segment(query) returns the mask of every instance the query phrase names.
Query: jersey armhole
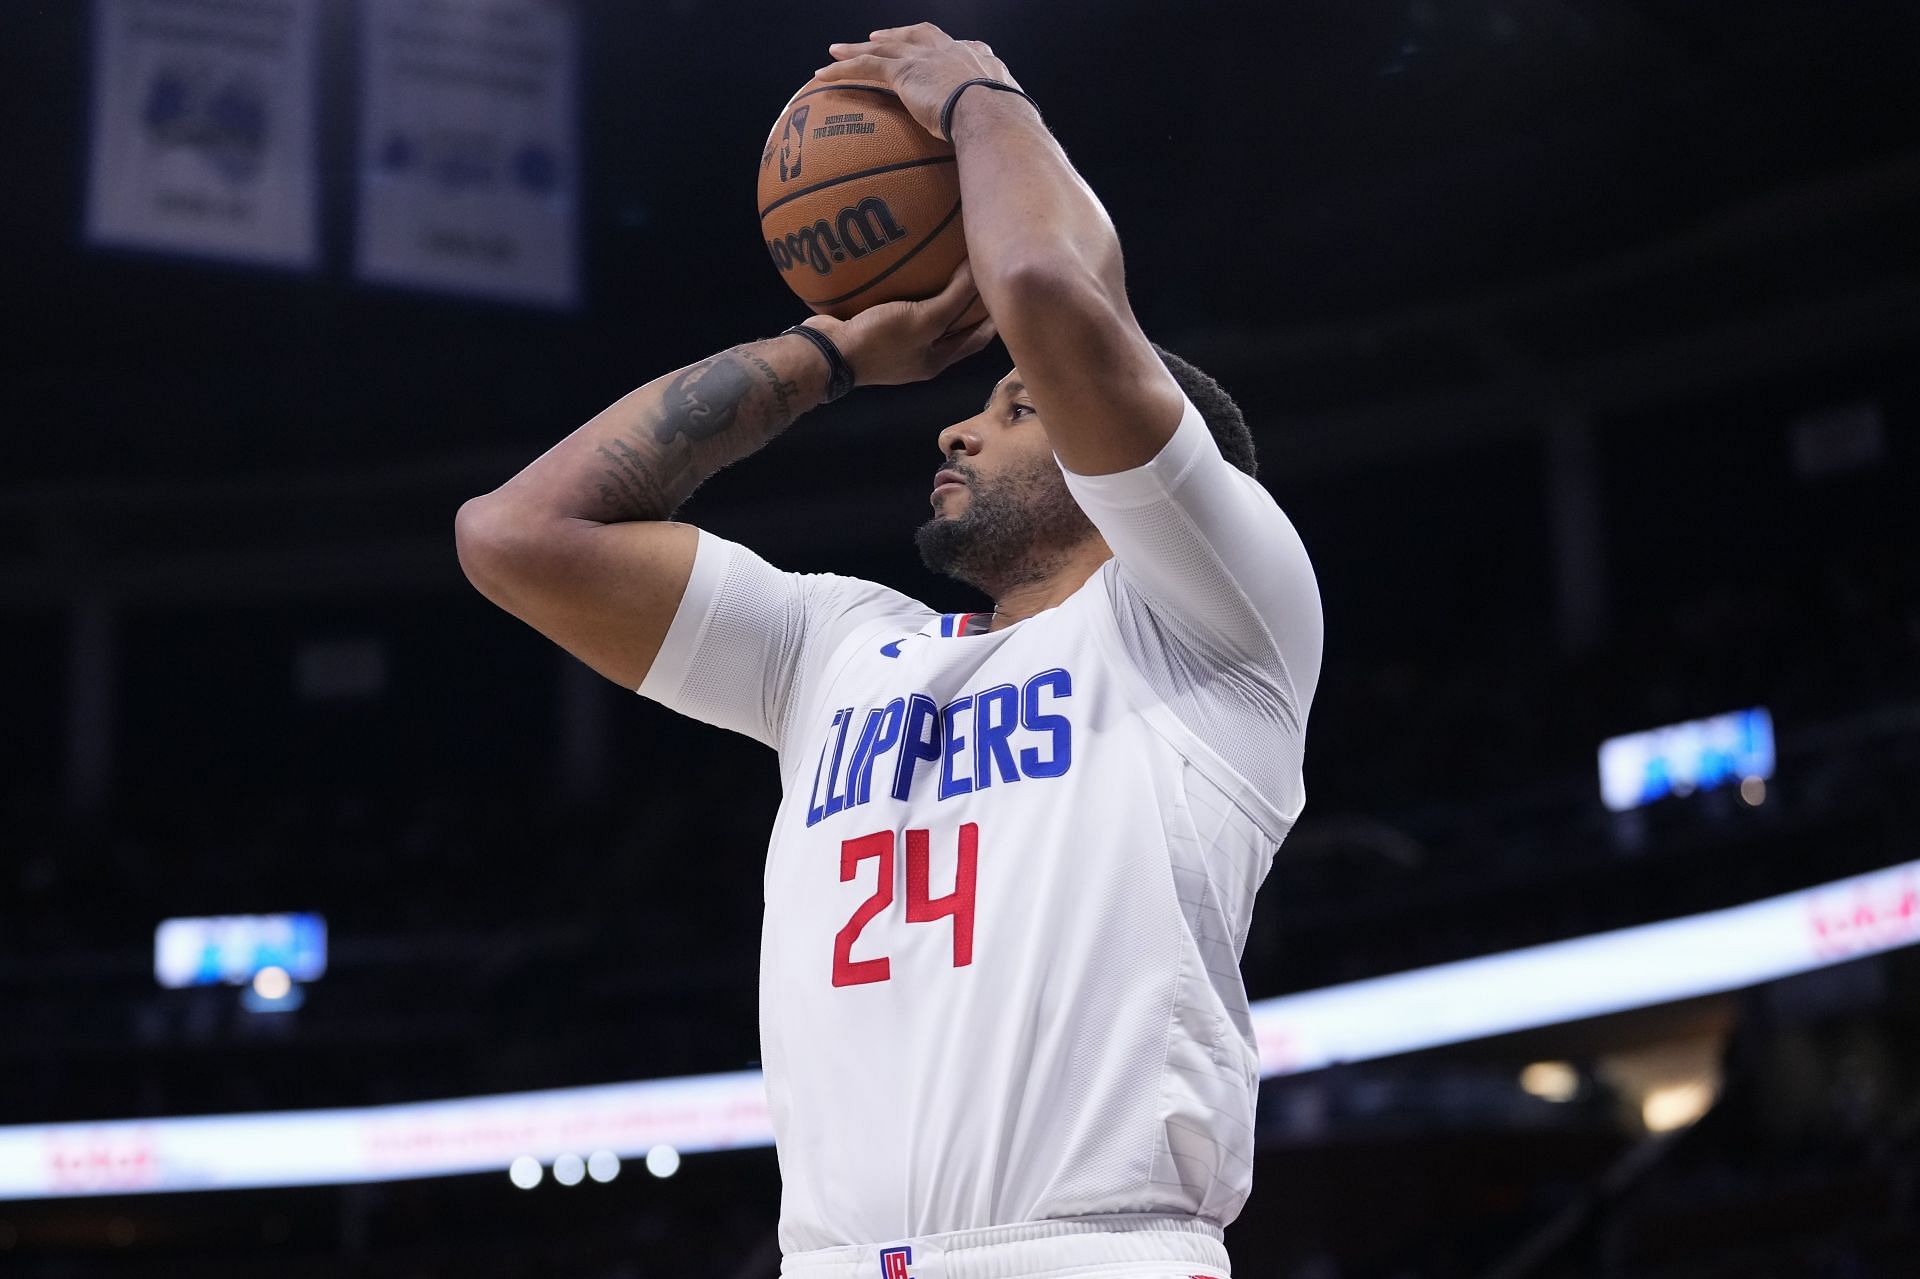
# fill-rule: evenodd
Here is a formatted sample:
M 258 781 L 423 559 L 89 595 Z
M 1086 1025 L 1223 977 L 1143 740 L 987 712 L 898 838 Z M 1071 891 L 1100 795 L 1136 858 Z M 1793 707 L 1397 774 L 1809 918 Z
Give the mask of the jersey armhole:
M 1304 807 L 1304 782 L 1301 787 L 1300 804 L 1286 814 L 1171 711 L 1164 699 L 1155 694 L 1124 648 L 1109 596 L 1100 611 L 1101 621 L 1092 628 L 1110 668 L 1120 680 L 1129 701 L 1151 728 L 1175 747 L 1200 772 L 1251 818 L 1278 847 Z

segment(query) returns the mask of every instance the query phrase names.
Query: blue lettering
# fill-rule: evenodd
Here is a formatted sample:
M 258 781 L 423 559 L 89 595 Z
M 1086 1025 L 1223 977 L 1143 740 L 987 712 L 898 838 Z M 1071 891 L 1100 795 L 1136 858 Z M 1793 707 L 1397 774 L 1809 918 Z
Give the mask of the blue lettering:
M 850 707 L 841 710 L 835 714 L 834 724 L 839 730 L 834 742 L 832 763 L 828 771 L 828 793 L 823 816 L 831 816 L 849 806 L 846 792 L 835 793 L 835 784 L 839 776 L 841 759 L 847 735 L 855 710 Z
M 1010 783 L 1021 778 L 1008 740 L 1019 725 L 1019 692 L 1011 683 L 988 689 L 975 697 L 975 789 L 985 789 L 993 783 L 995 762 L 999 765 L 1001 779 Z
M 1038 748 L 1028 747 L 1019 752 L 1020 769 L 1027 778 L 1060 777 L 1070 769 L 1072 755 L 1071 723 L 1064 715 L 1042 713 L 1040 693 L 1050 691 L 1060 699 L 1072 694 L 1071 674 L 1064 669 L 1056 668 L 1031 677 L 1024 685 L 1021 716 L 1022 724 L 1029 731 L 1050 733 L 1052 737 L 1052 756 L 1043 760 Z
M 866 804 L 871 798 L 872 776 L 877 760 L 899 742 L 906 704 L 904 698 L 894 698 L 884 709 L 872 711 L 869 718 L 870 727 L 878 720 L 877 735 L 870 730 L 873 740 L 867 744 L 867 752 L 863 758 L 857 754 L 854 769 L 858 774 L 854 804 Z
M 816 769 L 810 794 L 810 805 L 807 817 L 807 826 L 813 826 L 825 817 L 824 805 L 820 800 L 820 789 L 821 775 L 824 770 L 828 745 L 827 741 L 823 740 L 820 757 L 816 764 Z M 831 777 L 828 784 L 831 789 Z
M 961 714 L 973 708 L 974 697 L 964 696 L 955 700 L 943 709 L 941 717 L 943 744 L 939 798 L 943 800 L 971 792 L 974 786 L 970 776 L 954 777 L 955 763 L 968 740 L 959 732 L 958 722 Z
M 900 755 L 891 792 L 895 800 L 908 800 L 917 764 L 922 761 L 937 761 L 941 754 L 939 738 L 940 733 L 938 708 L 929 696 L 915 692 L 909 700 L 906 711 Z
M 847 809 L 864 802 L 859 793 L 859 783 L 863 769 L 869 767 L 878 728 L 883 712 L 878 708 L 869 710 L 846 771 L 847 793 Z
M 956 698 L 942 708 L 925 692 L 894 698 L 880 708 L 845 708 L 835 712 L 817 761 L 807 818 L 808 826 L 873 799 L 873 774 L 889 752 L 895 752 L 888 791 L 895 800 L 909 801 L 921 764 L 936 764 L 938 799 L 947 800 L 1003 783 L 1065 775 L 1072 764 L 1072 723 L 1057 703 L 1073 694 L 1071 672 L 1058 667 L 1032 676 L 1021 686 L 1003 684 Z M 1014 739 L 1021 733 L 1031 745 L 1017 746 Z

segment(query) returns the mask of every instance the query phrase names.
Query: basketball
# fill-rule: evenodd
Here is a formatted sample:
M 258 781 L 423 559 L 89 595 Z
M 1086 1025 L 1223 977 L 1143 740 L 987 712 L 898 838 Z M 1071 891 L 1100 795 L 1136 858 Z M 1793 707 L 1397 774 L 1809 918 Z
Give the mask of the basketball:
M 759 162 L 758 199 L 764 242 L 784 282 L 815 311 L 845 319 L 879 302 L 932 296 L 945 284 L 966 254 L 953 147 L 924 131 L 885 85 L 861 81 L 810 82 L 791 98 L 775 122 Z

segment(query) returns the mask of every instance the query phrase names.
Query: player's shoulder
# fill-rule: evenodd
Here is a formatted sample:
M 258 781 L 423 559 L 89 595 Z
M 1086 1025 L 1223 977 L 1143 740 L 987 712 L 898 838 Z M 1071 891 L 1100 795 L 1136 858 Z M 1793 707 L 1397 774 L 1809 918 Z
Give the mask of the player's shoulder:
M 896 589 L 864 578 L 834 573 L 809 573 L 795 575 L 805 599 L 806 624 L 817 639 L 832 636 L 838 641 L 874 628 L 912 633 L 924 627 L 935 614 L 929 606 Z
M 1266 626 L 1259 628 L 1267 643 L 1251 653 L 1227 642 L 1179 606 L 1146 588 L 1118 557 L 1106 561 L 1088 584 L 1097 586 L 1085 611 L 1091 624 L 1116 635 L 1123 651 L 1139 668 L 1151 672 L 1239 671 L 1244 680 L 1270 681 L 1283 669 Z
M 798 574 L 804 588 L 813 599 L 847 608 L 858 608 L 879 613 L 920 616 L 931 615 L 933 611 L 929 606 L 892 587 L 860 577 L 828 572 Z
M 744 575 L 743 589 L 783 596 L 788 602 L 802 605 L 804 612 L 816 618 L 854 610 L 879 614 L 923 614 L 932 612 L 925 605 L 898 590 L 861 577 L 830 572 L 801 571 L 779 566 L 770 556 L 753 547 L 701 530 L 701 555 L 712 555 L 716 567 L 713 574 L 716 580 L 732 580 L 736 573 Z

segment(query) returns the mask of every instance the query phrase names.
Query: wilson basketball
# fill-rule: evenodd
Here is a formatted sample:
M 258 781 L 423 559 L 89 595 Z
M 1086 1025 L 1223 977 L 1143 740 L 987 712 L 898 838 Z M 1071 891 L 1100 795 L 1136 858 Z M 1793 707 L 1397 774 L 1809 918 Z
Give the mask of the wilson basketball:
M 758 196 L 764 242 L 782 278 L 814 311 L 845 318 L 879 302 L 927 297 L 939 291 L 966 254 L 953 149 L 921 128 L 890 89 L 874 82 L 813 82 L 796 93 L 777 118 L 760 161 Z

